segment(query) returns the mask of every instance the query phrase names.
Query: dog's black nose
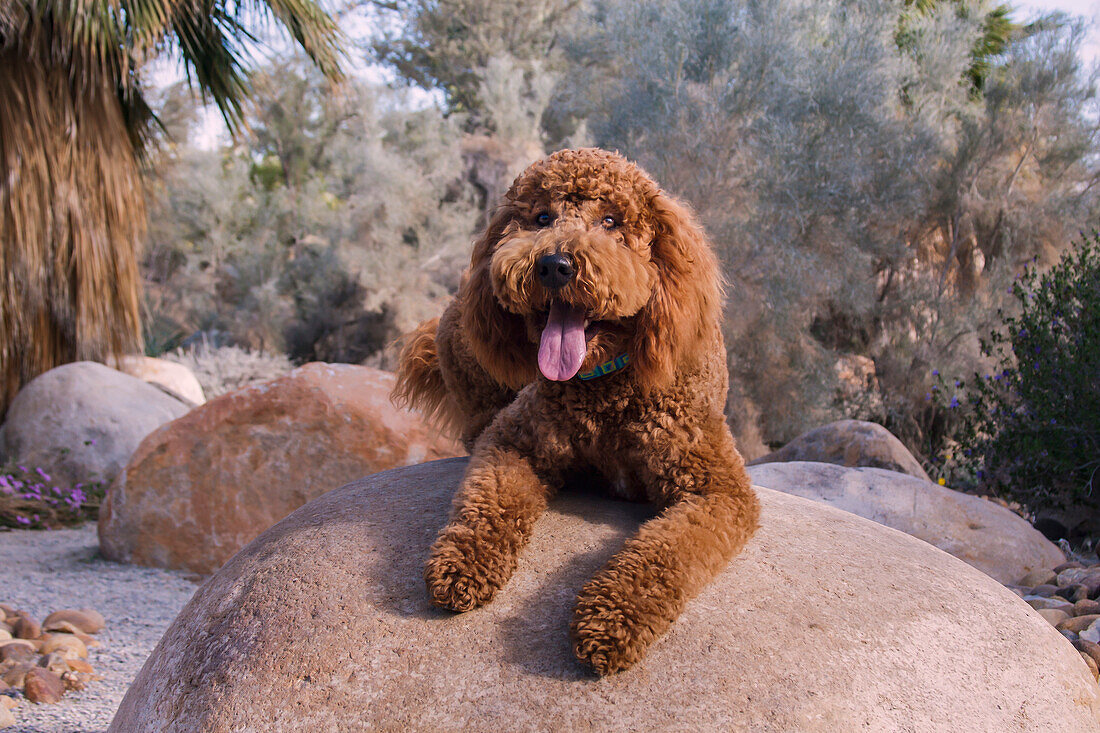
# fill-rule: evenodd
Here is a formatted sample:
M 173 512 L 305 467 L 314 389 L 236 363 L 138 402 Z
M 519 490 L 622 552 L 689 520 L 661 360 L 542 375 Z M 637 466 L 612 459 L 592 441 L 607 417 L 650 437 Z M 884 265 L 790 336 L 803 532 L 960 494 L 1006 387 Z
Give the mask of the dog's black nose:
M 553 290 L 558 290 L 568 284 L 575 274 L 575 270 L 571 260 L 568 256 L 558 253 L 542 256 L 538 261 L 538 276 L 544 287 Z

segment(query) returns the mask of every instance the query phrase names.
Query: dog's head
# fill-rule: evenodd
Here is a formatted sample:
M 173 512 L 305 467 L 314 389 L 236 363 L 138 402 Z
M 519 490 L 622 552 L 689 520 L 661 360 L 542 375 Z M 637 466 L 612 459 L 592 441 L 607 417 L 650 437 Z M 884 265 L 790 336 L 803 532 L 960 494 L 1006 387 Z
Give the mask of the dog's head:
M 702 231 L 686 207 L 661 190 L 646 173 L 620 155 L 596 149 L 562 150 L 532 165 L 516 179 L 474 249 L 469 274 L 462 287 L 463 325 L 476 358 L 495 379 L 517 390 L 541 374 L 549 380 L 564 381 L 624 354 L 629 357 L 628 377 L 649 388 L 670 382 L 679 364 L 696 353 L 704 340 L 712 338 L 720 309 L 721 283 L 716 261 Z

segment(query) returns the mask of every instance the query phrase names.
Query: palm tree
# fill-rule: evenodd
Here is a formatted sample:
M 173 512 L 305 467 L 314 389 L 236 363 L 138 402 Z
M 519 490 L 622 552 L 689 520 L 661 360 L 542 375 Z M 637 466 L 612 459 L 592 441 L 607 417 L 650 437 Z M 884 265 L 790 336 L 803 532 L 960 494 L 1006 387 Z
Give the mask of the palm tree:
M 334 21 L 315 0 L 0 0 L 0 418 L 22 383 L 55 366 L 80 359 L 101 360 L 141 348 L 140 285 L 137 255 L 146 220 L 139 168 L 156 120 L 143 95 L 140 67 L 159 54 L 172 54 L 181 61 L 189 80 L 218 105 L 232 131 L 240 125 L 242 104 L 248 93 L 245 46 L 255 38 L 249 27 L 273 19 L 284 28 L 329 78 L 340 77 L 341 38 Z

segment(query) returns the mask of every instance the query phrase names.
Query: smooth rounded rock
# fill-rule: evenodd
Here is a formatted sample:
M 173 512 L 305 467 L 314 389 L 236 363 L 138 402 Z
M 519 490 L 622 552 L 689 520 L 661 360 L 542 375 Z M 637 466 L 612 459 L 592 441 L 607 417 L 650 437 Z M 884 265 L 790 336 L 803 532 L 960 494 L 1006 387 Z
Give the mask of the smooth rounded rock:
M 26 673 L 24 684 L 24 692 L 28 700 L 35 703 L 45 703 L 50 704 L 60 702 L 65 690 L 64 684 L 59 675 L 45 668 L 37 667 Z
M 1072 642 L 1074 646 L 1078 651 L 1091 657 L 1100 665 L 1100 643 L 1079 639 L 1079 640 Z
M 0 645 L 0 661 L 19 660 L 21 661 L 33 658 L 36 652 L 34 647 L 31 642 L 25 640 L 18 639 L 8 641 Z
M 1019 585 L 1030 587 L 1047 584 L 1055 584 L 1057 576 L 1051 569 L 1038 569 L 1028 573 L 1018 581 Z
M 194 407 L 205 403 L 206 399 L 201 385 L 194 373 L 183 364 L 142 355 L 128 355 L 121 358 L 116 366 L 118 370 L 155 386 L 186 403 Z
M 47 631 L 60 630 L 68 630 L 75 627 L 76 630 L 87 634 L 93 634 L 103 629 L 105 622 L 102 615 L 91 609 L 63 609 L 51 613 L 45 618 L 42 624 L 43 629 Z
M 257 384 L 217 397 L 147 437 L 106 496 L 99 517 L 100 550 L 106 558 L 120 562 L 211 573 L 257 535 L 312 498 L 371 472 L 462 453 L 460 446 L 428 425 L 418 414 L 394 407 L 389 398 L 395 379 L 391 373 L 360 366 L 312 362 L 274 381 Z
M 752 730 L 757 731 L 944 730 L 1011 731 L 1044 729 L 1090 731 L 1100 729 L 1100 690 L 1079 653 L 1025 603 L 992 579 L 924 542 L 825 505 L 759 488 L 762 526 L 743 551 L 695 598 L 636 668 L 596 680 L 573 657 L 567 632 L 576 593 L 653 511 L 646 506 L 573 494 L 560 495 L 541 518 L 509 584 L 484 608 L 458 616 L 429 608 L 421 569 L 467 463 L 451 460 L 384 472 L 330 492 L 303 507 L 248 545 L 202 586 L 166 632 L 120 705 L 110 731 L 190 731 L 533 730 Z
M 1100 667 L 1092 657 L 1084 654 L 1081 655 L 1092 673 L 1094 678 L 1100 681 Z
M 847 468 L 826 463 L 804 462 L 784 462 L 750 466 L 748 470 L 754 484 L 819 501 L 915 536 L 965 561 L 1002 583 L 1012 583 L 1033 570 L 1047 568 L 1064 560 L 1063 552 L 1018 515 L 993 502 L 899 473 L 878 468 Z M 1033 593 L 1046 596 L 1036 588 Z
M 1062 625 L 1073 617 L 1069 614 L 1062 610 L 1046 608 L 1037 610 L 1040 616 L 1053 626 L 1061 630 L 1068 630 L 1076 633 L 1077 629 L 1067 629 Z
M 1092 614 L 1068 618 L 1058 624 L 1058 628 L 1071 631 L 1079 634 L 1090 626 L 1100 618 L 1100 615 Z
M 36 668 L 35 664 L 30 661 L 19 661 L 14 663 L 5 670 L 0 677 L 7 684 L 11 687 L 19 688 L 24 686 L 27 674 Z
M 0 455 L 25 466 L 42 468 L 50 477 L 47 486 L 71 486 L 92 481 L 110 482 L 124 466 L 144 437 L 160 426 L 186 413 L 189 407 L 161 390 L 133 377 L 95 362 L 75 362 L 51 369 L 25 384 L 10 405 L 0 436 Z
M 1051 609 L 1061 611 L 1070 616 L 1076 615 L 1075 605 L 1061 598 L 1049 598 L 1038 596 L 1028 596 L 1024 598 L 1026 603 L 1036 610 Z
M 16 638 L 30 640 L 38 639 L 42 633 L 42 627 L 33 617 L 23 612 L 17 612 L 17 618 L 13 625 L 13 636 Z
M 75 657 L 86 658 L 88 653 L 86 646 L 80 639 L 71 634 L 59 633 L 53 633 L 46 636 L 43 640 L 43 644 L 38 653 L 46 654 L 58 653 L 67 659 Z
M 881 425 L 870 422 L 847 419 L 834 422 L 811 430 L 797 437 L 778 450 L 749 462 L 752 466 L 776 462 L 817 462 L 834 464 L 847 467 L 875 467 L 906 474 L 930 482 L 928 474 L 902 442 Z

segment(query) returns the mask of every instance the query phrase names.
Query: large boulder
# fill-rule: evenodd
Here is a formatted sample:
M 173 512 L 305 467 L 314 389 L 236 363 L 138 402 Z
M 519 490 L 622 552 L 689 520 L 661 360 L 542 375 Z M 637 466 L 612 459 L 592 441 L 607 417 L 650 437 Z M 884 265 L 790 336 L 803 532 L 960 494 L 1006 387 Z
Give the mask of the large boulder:
M 122 469 L 144 437 L 164 424 L 186 413 L 191 408 L 159 389 L 133 377 L 95 362 L 76 362 L 54 368 L 33 379 L 21 389 L 8 410 L 0 437 L 0 457 L 26 466 L 42 468 L 56 485 L 71 485 L 93 481 L 111 482 Z
M 826 463 L 791 462 L 751 466 L 748 470 L 755 484 L 827 504 L 917 537 L 953 555 L 1003 583 L 1014 583 L 1031 571 L 1050 569 L 1065 561 L 1062 551 L 1017 514 L 988 500 L 949 489 L 934 483 L 891 471 L 874 468 L 847 468 Z
M 850 467 L 876 467 L 907 474 L 926 480 L 931 480 L 918 461 L 898 439 L 882 426 L 875 423 L 856 420 L 841 420 L 811 430 L 799 436 L 778 450 L 751 461 L 750 465 L 780 462 L 805 461 L 829 463 Z
M 216 398 L 146 438 L 110 489 L 100 511 L 99 534 L 102 555 L 115 561 L 211 573 L 256 536 L 306 502 L 353 479 L 381 470 L 461 454 L 460 446 L 428 426 L 418 415 L 391 405 L 388 396 L 395 380 L 392 374 L 361 366 L 312 363 L 270 382 L 253 385 Z
M 511 582 L 485 608 L 456 616 L 428 606 L 421 569 L 467 463 L 460 458 L 373 475 L 318 498 L 257 538 L 203 585 L 169 628 L 122 701 L 110 731 L 123 731 L 596 730 L 855 730 L 1094 731 L 1100 729 L 1100 690 L 1078 652 L 1027 604 L 987 576 L 927 544 L 834 508 L 761 488 L 762 526 L 745 550 L 700 594 L 633 670 L 596 680 L 572 658 L 568 629 L 575 593 L 653 510 L 641 505 L 580 495 L 561 495 L 539 521 Z
M 172 395 L 193 406 L 204 404 L 206 400 L 201 384 L 193 372 L 185 365 L 171 361 L 139 355 L 127 355 L 118 360 L 117 369 L 160 388 Z

